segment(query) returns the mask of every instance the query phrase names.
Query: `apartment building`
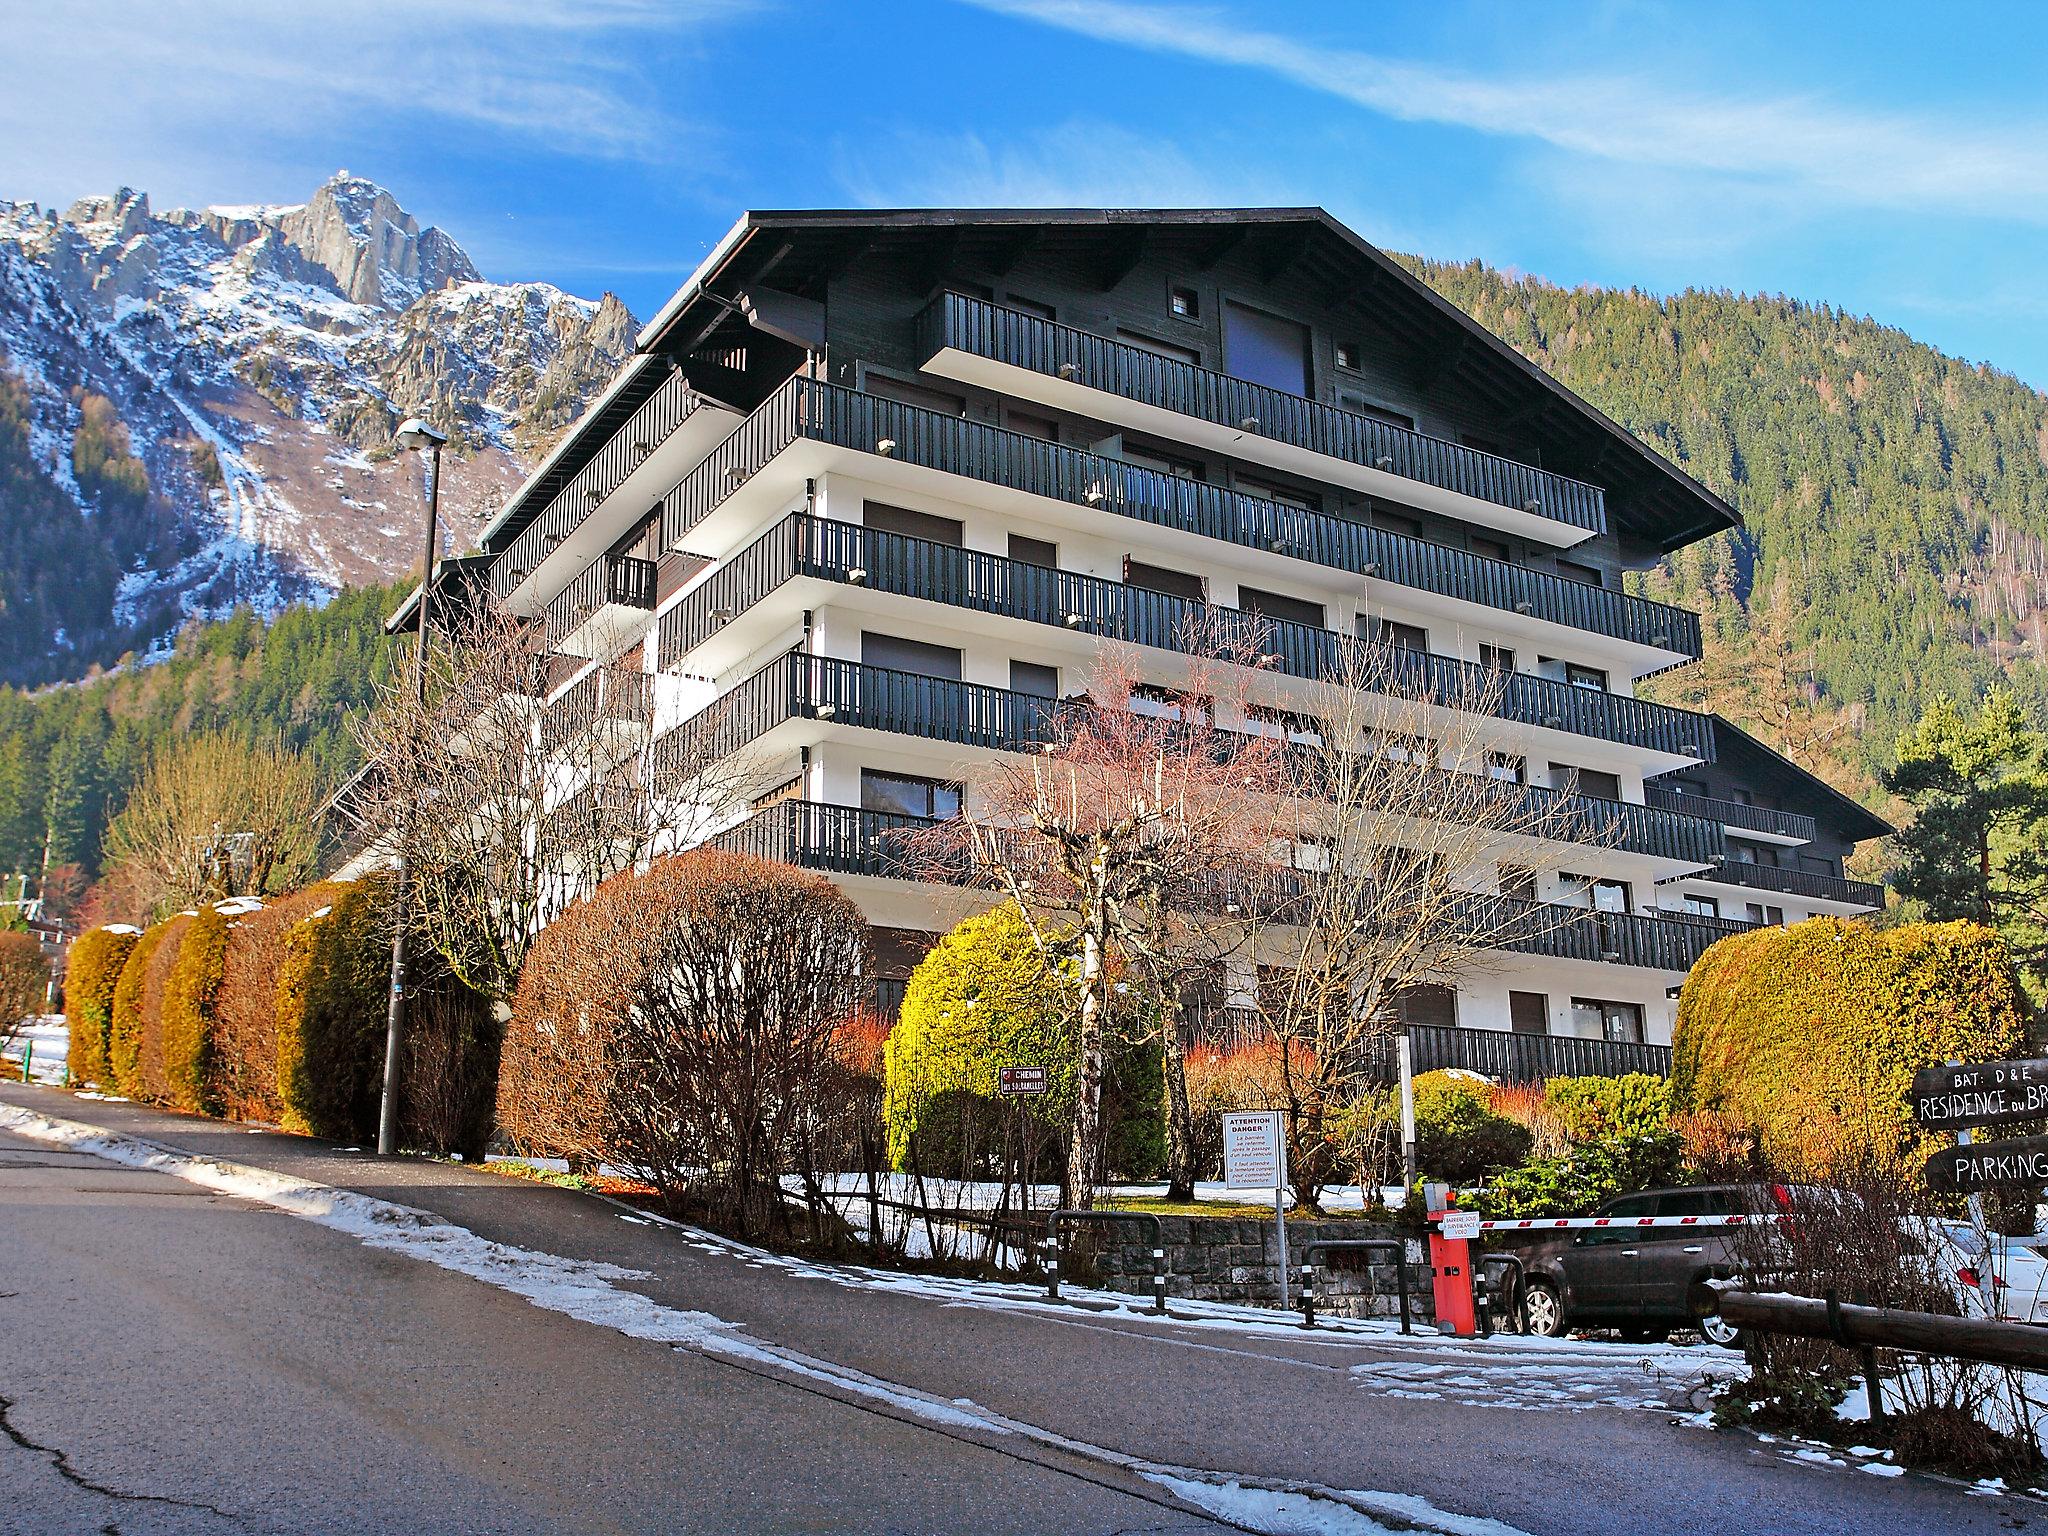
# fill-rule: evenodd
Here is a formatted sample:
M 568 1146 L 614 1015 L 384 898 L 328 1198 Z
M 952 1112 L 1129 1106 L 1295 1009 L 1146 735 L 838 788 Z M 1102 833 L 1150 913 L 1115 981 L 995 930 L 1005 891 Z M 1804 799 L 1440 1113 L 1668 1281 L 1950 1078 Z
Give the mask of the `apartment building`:
M 494 599 L 546 628 L 561 696 L 598 660 L 634 658 L 654 709 L 638 772 L 661 773 L 666 749 L 715 707 L 726 744 L 760 764 L 759 783 L 716 840 L 831 873 L 875 923 L 884 997 L 937 934 L 989 896 L 913 878 L 891 834 L 957 813 L 978 756 L 1030 749 L 1054 702 L 1081 690 L 1106 638 L 1132 645 L 1163 695 L 1185 677 L 1188 621 L 1219 609 L 1259 614 L 1272 638 L 1266 687 L 1319 676 L 1344 634 L 1390 641 L 1419 686 L 1487 694 L 1482 770 L 1569 803 L 1599 835 L 1539 872 L 1499 870 L 1500 891 L 1558 911 L 1527 945 L 1405 1004 L 1433 1059 L 1493 1065 L 1507 1042 L 1556 1069 L 1659 1064 L 1683 975 L 1709 943 L 1749 924 L 1874 909 L 1882 890 L 1843 877 L 1842 858 L 1884 825 L 1731 724 L 1639 697 L 1642 680 L 1700 657 L 1698 617 L 1624 591 L 1623 574 L 1737 523 L 1732 508 L 1544 374 L 1321 210 L 750 212 L 640 333 L 637 354 L 491 524 L 481 546 Z

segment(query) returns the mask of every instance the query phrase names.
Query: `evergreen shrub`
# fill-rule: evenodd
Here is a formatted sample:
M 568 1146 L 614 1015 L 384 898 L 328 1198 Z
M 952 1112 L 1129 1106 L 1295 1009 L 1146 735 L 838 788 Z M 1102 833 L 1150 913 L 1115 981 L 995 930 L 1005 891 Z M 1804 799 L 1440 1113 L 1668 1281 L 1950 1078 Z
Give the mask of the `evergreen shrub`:
M 1471 1184 L 1497 1170 L 1519 1164 L 1528 1154 L 1533 1140 L 1528 1128 L 1492 1110 L 1490 1083 L 1476 1076 L 1447 1071 L 1421 1073 L 1414 1081 L 1417 1159 L 1424 1174 L 1461 1186 Z
M 277 981 L 276 1008 L 278 1090 L 286 1128 L 336 1140 L 364 1141 L 376 1132 L 389 973 L 388 938 L 378 910 L 378 887 L 355 882 L 289 929 Z
M 1864 922 L 1816 917 L 1795 925 L 1734 935 L 1713 945 L 1695 966 L 1681 994 L 1674 1036 L 1673 1106 L 1683 1112 L 1714 1112 L 1753 1129 L 1764 1158 L 1775 1167 L 1818 1175 L 1874 1155 L 1883 1160 L 1911 1153 L 1925 1141 L 1912 1124 L 1906 1096 L 1915 1070 L 1950 1059 L 1985 1060 L 2012 1054 L 2025 1039 L 2025 1004 L 2008 951 L 1994 931 L 1971 923 L 1913 924 L 1879 930 Z
M 113 1080 L 108 1053 L 115 989 L 124 965 L 142 934 L 130 925 L 122 924 L 91 928 L 74 941 L 67 963 L 65 997 L 69 1035 L 68 1075 L 73 1083 L 111 1084 Z
M 165 975 L 160 1026 L 164 1077 L 171 1105 L 191 1112 L 216 1113 L 219 1106 L 212 1096 L 215 1013 L 223 976 L 231 919 L 211 905 L 191 918 Z
M 1557 1116 L 1565 1136 L 1575 1146 L 1617 1136 L 1632 1137 L 1658 1134 L 1670 1128 L 1672 1106 L 1671 1083 L 1665 1078 L 1640 1072 L 1616 1077 L 1553 1077 L 1544 1084 L 1544 1102 Z
M 163 938 L 151 954 L 140 978 L 138 998 L 139 1041 L 136 1059 L 137 1088 L 128 1090 L 134 1096 L 163 1105 L 174 1099 L 164 1048 L 164 1008 L 170 975 L 196 914 L 184 911 L 165 920 Z
M 234 1119 L 280 1123 L 283 1117 L 277 1061 L 277 1019 L 278 985 L 290 932 L 313 911 L 328 906 L 350 887 L 345 883 L 323 882 L 268 900 L 260 910 L 244 912 L 230 927 L 221 982 L 213 1017 L 214 1040 L 208 1096 L 222 1114 Z

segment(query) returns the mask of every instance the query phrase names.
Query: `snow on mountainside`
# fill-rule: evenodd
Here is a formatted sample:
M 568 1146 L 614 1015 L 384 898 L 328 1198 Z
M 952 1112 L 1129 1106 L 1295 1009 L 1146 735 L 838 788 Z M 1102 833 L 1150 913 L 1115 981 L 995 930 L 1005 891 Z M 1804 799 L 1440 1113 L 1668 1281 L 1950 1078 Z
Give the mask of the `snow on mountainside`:
M 613 295 L 589 302 L 542 283 L 489 284 L 450 235 L 420 223 L 376 184 L 341 171 L 302 205 L 152 211 L 147 195 L 126 189 L 57 211 L 0 200 L 0 681 L 37 682 L 74 676 L 133 647 L 160 644 L 182 619 L 250 602 L 265 611 L 348 584 L 392 578 L 417 565 L 418 469 L 391 451 L 394 425 L 417 410 L 455 434 L 444 501 L 451 549 L 465 546 L 491 508 L 602 385 L 631 346 L 634 320 Z M 76 512 L 87 578 L 74 594 L 43 594 L 38 633 L 22 633 L 15 589 L 48 576 L 27 560 L 16 523 L 40 516 L 51 495 Z M 94 587 L 95 560 L 112 572 L 110 595 Z

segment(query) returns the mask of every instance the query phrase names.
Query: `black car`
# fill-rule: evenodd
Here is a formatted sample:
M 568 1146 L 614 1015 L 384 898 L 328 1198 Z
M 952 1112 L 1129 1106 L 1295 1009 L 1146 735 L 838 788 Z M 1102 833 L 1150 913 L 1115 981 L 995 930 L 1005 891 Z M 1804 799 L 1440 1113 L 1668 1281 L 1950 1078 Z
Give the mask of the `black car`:
M 1624 1227 L 1565 1231 L 1514 1251 L 1523 1266 L 1522 1316 L 1528 1333 L 1556 1337 L 1583 1326 L 1612 1328 L 1631 1341 L 1661 1339 L 1676 1327 L 1699 1327 L 1709 1342 L 1740 1349 L 1740 1333 L 1717 1318 L 1695 1319 L 1688 1294 L 1695 1281 L 1731 1276 L 1742 1266 L 1736 1228 Z M 1593 1214 L 1621 1218 L 1734 1215 L 1755 1207 L 1757 1192 L 1734 1184 L 1647 1191 L 1610 1200 Z

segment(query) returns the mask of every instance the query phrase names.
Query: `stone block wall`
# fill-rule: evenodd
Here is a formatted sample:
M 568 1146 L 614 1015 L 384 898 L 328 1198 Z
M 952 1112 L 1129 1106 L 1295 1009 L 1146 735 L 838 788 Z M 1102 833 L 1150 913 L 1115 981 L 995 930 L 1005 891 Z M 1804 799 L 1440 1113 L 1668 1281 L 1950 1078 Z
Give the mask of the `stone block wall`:
M 1272 1220 L 1225 1218 L 1161 1217 L 1161 1235 L 1166 1252 L 1169 1297 L 1278 1306 L 1277 1237 Z M 1333 1315 L 1398 1317 L 1398 1278 L 1390 1255 L 1334 1253 L 1319 1257 L 1316 1270 L 1317 1311 Z M 1094 1243 L 1096 1282 L 1109 1289 L 1151 1297 L 1153 1269 L 1150 1232 L 1138 1223 L 1120 1224 L 1080 1239 L 1081 1249 Z M 1401 1236 L 1396 1230 L 1378 1223 L 1353 1220 L 1288 1221 L 1289 1293 L 1293 1295 L 1306 1245 L 1314 1241 Z M 1428 1263 L 1424 1243 L 1407 1237 L 1411 1319 L 1427 1323 L 1433 1316 Z M 1079 1251 L 1064 1269 L 1077 1281 L 1085 1278 L 1083 1255 Z

